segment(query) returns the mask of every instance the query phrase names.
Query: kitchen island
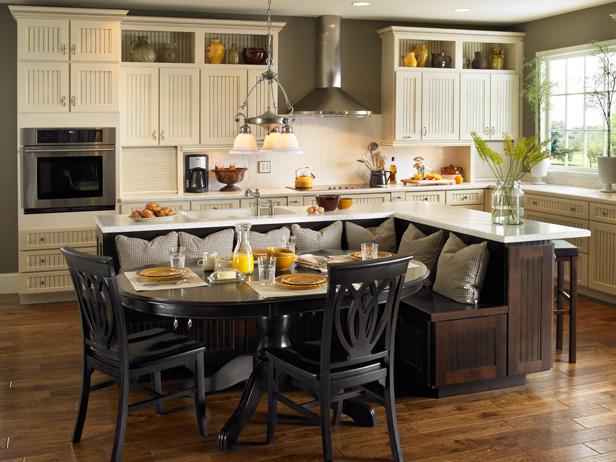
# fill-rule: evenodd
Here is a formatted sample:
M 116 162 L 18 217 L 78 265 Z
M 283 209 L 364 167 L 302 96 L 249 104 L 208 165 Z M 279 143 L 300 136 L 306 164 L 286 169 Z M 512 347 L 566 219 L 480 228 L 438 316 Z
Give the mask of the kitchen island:
M 398 243 L 410 222 L 426 234 L 440 229 L 454 233 L 468 244 L 487 240 L 490 258 L 479 305 L 474 306 L 455 304 L 446 315 L 448 327 L 459 325 L 459 329 L 432 332 L 429 324 L 416 317 L 402 319 L 405 310 L 402 306 L 398 333 L 402 338 L 397 350 L 402 366 L 397 368 L 399 372 L 416 369 L 417 374 L 427 377 L 425 383 L 438 391 L 437 396 L 524 383 L 526 373 L 548 370 L 552 367 L 553 240 L 571 238 L 585 238 L 591 235 L 588 230 L 529 220 L 518 226 L 493 225 L 490 213 L 429 203 L 387 203 L 368 205 L 354 205 L 349 209 L 309 216 L 305 207 L 276 207 L 274 216 L 256 216 L 254 209 L 213 210 L 181 214 L 172 222 L 153 223 L 135 222 L 127 216 L 97 216 L 98 254 L 113 256 L 117 262 L 115 236 L 122 235 L 150 239 L 174 230 L 183 231 L 201 237 L 242 222 L 251 223 L 255 231 L 264 232 L 294 223 L 317 230 L 336 220 L 349 221 L 365 226 L 376 226 L 388 218 L 394 218 Z M 210 320 L 194 327 L 192 334 L 207 342 L 209 359 L 221 359 L 214 368 L 221 366 L 231 358 L 254 348 L 254 329 L 248 321 L 236 320 Z M 430 338 L 440 334 L 440 346 L 448 346 L 442 353 L 442 360 L 431 369 L 422 358 L 430 357 Z M 410 310 L 413 301 L 405 301 Z M 442 320 L 445 315 L 441 312 L 437 315 Z M 213 330 L 218 335 L 209 335 Z M 438 306 L 429 309 L 440 310 Z

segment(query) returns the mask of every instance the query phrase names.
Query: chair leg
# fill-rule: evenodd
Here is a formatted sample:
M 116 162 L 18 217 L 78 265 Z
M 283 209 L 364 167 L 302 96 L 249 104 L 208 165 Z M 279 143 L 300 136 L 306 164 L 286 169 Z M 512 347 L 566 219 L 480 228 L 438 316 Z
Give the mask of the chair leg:
M 278 403 L 275 397 L 275 394 L 278 390 L 277 381 L 275 375 L 275 370 L 274 361 L 270 361 L 267 367 L 268 369 L 268 379 L 267 383 L 268 395 L 267 429 L 266 443 L 270 444 L 274 443 L 277 423 Z
M 563 294 L 564 286 L 564 262 L 561 260 L 557 260 L 557 292 L 556 307 L 557 311 L 556 318 L 556 350 L 562 350 L 563 346 L 563 321 L 564 313 L 561 311 L 564 310 L 564 298 Z
M 200 434 L 205 437 L 208 435 L 205 399 L 204 354 L 199 352 L 196 357 L 196 366 L 194 370 L 195 392 L 195 407 L 197 420 Z
M 333 453 L 331 433 L 331 429 L 332 423 L 330 415 L 330 395 L 329 384 L 325 384 L 325 386 L 321 387 L 319 399 L 320 399 L 320 410 L 322 443 L 323 459 L 325 462 L 329 462 L 333 460 Z
M 126 374 L 121 374 L 119 385 L 119 394 L 117 416 L 114 444 L 112 453 L 111 462 L 120 462 L 125 438 L 128 415 L 128 398 L 130 387 L 130 382 L 126 372 Z
M 74 429 L 72 443 L 78 443 L 81 439 L 82 433 L 87 411 L 88 406 L 91 381 L 91 376 L 93 371 L 88 364 L 87 359 L 84 358 L 81 395 L 78 412 L 76 418 Z
M 333 416 L 332 420 L 333 426 L 337 426 L 340 425 L 342 412 L 343 405 L 344 401 L 340 400 L 333 405 Z
M 393 459 L 394 462 L 404 462 L 403 453 L 401 449 L 397 421 L 397 417 L 395 403 L 395 397 L 393 385 L 393 378 L 390 370 L 390 378 L 389 376 L 385 388 L 385 404 L 387 423 L 388 432 Z
M 578 257 L 575 256 L 570 258 L 570 280 L 569 285 L 570 289 L 569 294 L 569 309 L 570 313 L 569 324 L 569 363 L 576 363 L 576 355 L 577 337 L 576 328 L 577 306 L 577 289 L 578 291 L 577 282 L 578 277 L 577 272 Z
M 161 373 L 162 372 L 159 371 L 152 373 L 152 382 L 153 388 L 157 393 L 162 394 L 162 386 Z M 160 416 L 164 415 L 164 403 L 160 403 L 156 405 L 157 414 Z

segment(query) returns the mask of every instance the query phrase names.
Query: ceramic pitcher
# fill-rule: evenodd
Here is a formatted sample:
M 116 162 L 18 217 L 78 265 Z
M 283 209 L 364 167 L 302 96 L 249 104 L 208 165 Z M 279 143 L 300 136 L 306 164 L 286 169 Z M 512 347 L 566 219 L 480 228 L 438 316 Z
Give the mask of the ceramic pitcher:
M 224 61 L 225 55 L 225 48 L 224 44 L 219 40 L 221 39 L 214 37 L 211 41 L 207 48 L 207 62 L 214 64 L 220 64 Z
M 490 68 L 494 70 L 502 70 L 504 67 L 504 51 L 500 48 L 492 48 L 491 52 L 490 61 Z
M 412 51 L 414 52 L 417 62 L 417 67 L 425 67 L 428 63 L 429 52 L 428 47 L 424 44 L 418 44 L 414 46 Z
M 413 51 L 409 51 L 404 58 L 403 63 L 404 67 L 417 67 L 418 63 L 417 59 L 414 52 Z

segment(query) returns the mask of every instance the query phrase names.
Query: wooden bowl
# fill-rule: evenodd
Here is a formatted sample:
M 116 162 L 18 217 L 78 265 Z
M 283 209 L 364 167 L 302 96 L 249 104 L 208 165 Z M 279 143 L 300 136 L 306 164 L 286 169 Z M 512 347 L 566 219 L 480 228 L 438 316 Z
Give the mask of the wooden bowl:
M 220 191 L 238 191 L 241 189 L 233 185 L 242 181 L 247 168 L 236 168 L 231 170 L 229 169 L 216 169 L 214 170 L 216 178 L 219 182 L 228 185 L 220 189 Z
M 277 247 L 268 247 L 267 252 L 268 256 L 276 257 L 276 269 L 281 270 L 286 270 L 292 266 L 295 261 L 296 257 L 295 253 L 285 248 Z
M 242 52 L 243 57 L 245 64 L 259 65 L 264 63 L 266 59 L 267 54 L 265 48 L 244 48 Z
M 340 209 L 347 209 L 351 207 L 353 203 L 353 199 L 351 198 L 342 198 L 339 200 L 338 207 Z

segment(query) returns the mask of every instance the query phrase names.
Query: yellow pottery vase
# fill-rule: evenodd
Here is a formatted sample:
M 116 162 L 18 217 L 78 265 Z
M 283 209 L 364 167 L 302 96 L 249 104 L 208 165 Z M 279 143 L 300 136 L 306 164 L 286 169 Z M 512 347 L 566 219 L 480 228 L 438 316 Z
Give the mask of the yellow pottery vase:
M 428 62 L 429 52 L 428 47 L 424 44 L 418 44 L 414 46 L 413 51 L 417 61 L 417 67 L 426 67 Z
M 492 48 L 491 52 L 490 63 L 490 68 L 494 70 L 502 70 L 504 67 L 504 51 L 499 48 Z
M 225 48 L 224 44 L 220 42 L 219 38 L 213 38 L 207 48 L 207 62 L 214 64 L 220 64 L 224 61 L 225 55 Z
M 409 51 L 404 58 L 403 63 L 404 67 L 417 67 L 418 63 L 414 52 L 413 51 Z

